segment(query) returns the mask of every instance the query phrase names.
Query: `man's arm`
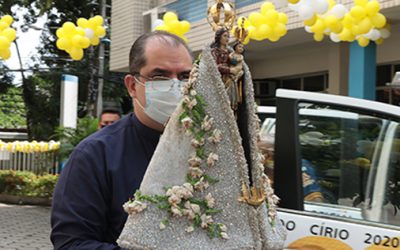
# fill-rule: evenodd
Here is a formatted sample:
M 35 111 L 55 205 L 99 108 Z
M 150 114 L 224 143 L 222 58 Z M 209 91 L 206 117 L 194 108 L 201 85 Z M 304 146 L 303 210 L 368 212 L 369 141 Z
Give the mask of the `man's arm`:
M 75 150 L 68 161 L 67 165 L 63 170 L 55 189 L 53 200 L 51 219 L 52 230 L 51 233 L 51 239 L 55 249 L 120 249 L 114 242 L 107 242 L 107 230 L 110 226 L 107 222 L 107 214 L 108 208 L 106 204 L 111 201 L 106 198 L 110 196 L 105 174 L 104 163 L 99 161 L 103 159 L 98 159 L 100 154 L 94 150 L 91 153 Z M 92 147 L 89 145 L 84 149 Z

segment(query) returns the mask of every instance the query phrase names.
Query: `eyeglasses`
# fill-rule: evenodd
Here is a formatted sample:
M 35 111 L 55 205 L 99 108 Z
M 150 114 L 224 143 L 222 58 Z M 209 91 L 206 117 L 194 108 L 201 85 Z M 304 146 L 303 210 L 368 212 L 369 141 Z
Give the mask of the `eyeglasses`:
M 189 78 L 189 74 L 184 74 L 178 75 L 178 79 L 162 76 L 147 77 L 142 75 L 138 72 L 136 72 L 132 74 L 136 79 L 137 81 L 143 85 L 145 85 L 144 83 L 139 80 L 136 76 L 140 77 L 146 80 L 147 85 L 150 85 L 152 89 L 159 91 L 166 92 L 172 89 L 175 84 L 177 84 L 180 89 L 184 83 L 188 82 Z

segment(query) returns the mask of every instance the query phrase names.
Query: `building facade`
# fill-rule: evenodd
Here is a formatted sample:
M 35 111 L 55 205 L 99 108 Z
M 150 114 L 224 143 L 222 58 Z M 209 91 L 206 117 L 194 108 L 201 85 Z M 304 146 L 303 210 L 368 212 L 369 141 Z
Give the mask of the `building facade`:
M 312 34 L 305 32 L 303 23 L 296 13 L 286 7 L 276 9 L 288 15 L 289 21 L 287 25 L 288 33 L 278 41 L 274 43 L 268 40 L 260 41 L 252 41 L 246 45 L 245 59 L 250 68 L 255 86 L 257 102 L 262 105 L 273 105 L 276 88 L 284 88 L 324 92 L 343 95 L 349 95 L 349 80 L 366 72 L 351 71 L 350 62 L 351 47 L 349 42 L 335 43 L 326 38 L 321 42 L 314 41 Z M 111 28 L 111 56 L 110 67 L 112 71 L 128 72 L 128 57 L 130 48 L 134 40 L 143 33 L 151 30 L 152 24 L 157 18 L 161 18 L 166 11 L 173 11 L 177 13 L 180 20 L 188 20 L 191 24 L 191 29 L 186 35 L 189 41 L 189 45 L 195 54 L 199 53 L 205 45 L 210 43 L 213 39 L 213 33 L 206 19 L 208 7 L 212 5 L 217 1 L 210 0 L 113 0 L 112 5 Z M 395 72 L 400 71 L 400 11 L 400 0 L 379 0 L 381 7 L 381 13 L 385 15 L 392 26 L 391 36 L 380 45 L 372 48 L 376 56 L 376 70 L 375 91 L 377 100 L 399 105 L 400 97 L 397 93 L 396 89 L 386 86 L 392 79 Z M 235 5 L 237 17 L 247 16 L 252 12 L 259 11 L 260 7 L 264 0 L 229 0 Z M 338 0 L 350 9 L 354 3 L 350 0 Z

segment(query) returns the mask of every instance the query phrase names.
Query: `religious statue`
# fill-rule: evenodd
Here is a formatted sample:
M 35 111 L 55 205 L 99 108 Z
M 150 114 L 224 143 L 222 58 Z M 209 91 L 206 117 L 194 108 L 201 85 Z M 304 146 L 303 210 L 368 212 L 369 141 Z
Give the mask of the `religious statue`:
M 228 46 L 230 29 L 226 27 L 213 26 L 216 30 L 214 42 L 204 48 L 199 61 L 192 69 L 188 83 L 183 86 L 184 99 L 171 116 L 147 169 L 139 190 L 135 194 L 135 198 L 125 203 L 124 208 L 129 217 L 117 242 L 123 249 L 234 249 L 274 250 L 283 249 L 286 233 L 277 216 L 276 206 L 279 199 L 274 194 L 269 179 L 264 173 L 263 158 L 256 144 L 259 131 L 259 120 L 255 112 L 254 90 L 250 71 L 243 58 L 243 43 L 234 43 L 233 50 Z M 226 4 L 219 0 L 214 10 L 220 5 Z M 229 16 L 228 21 L 233 23 L 235 17 Z M 219 19 L 215 17 L 213 22 L 218 23 Z
M 231 63 L 232 61 L 230 57 L 231 53 L 228 48 L 229 38 L 229 32 L 226 28 L 221 28 L 216 31 L 214 41 L 211 45 L 211 52 L 216 63 L 223 82 L 224 82 L 231 106 L 234 111 L 236 111 L 241 102 L 241 94 L 239 91 L 238 81 L 239 77 L 237 77 L 240 71 L 236 72 L 238 68 L 233 68 Z

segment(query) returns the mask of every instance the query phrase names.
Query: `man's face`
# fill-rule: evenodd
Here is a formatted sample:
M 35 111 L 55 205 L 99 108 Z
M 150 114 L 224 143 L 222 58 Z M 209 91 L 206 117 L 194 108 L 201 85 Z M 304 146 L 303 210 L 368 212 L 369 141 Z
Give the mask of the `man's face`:
M 146 64 L 137 72 L 142 76 L 130 77 L 134 84 L 132 89 L 128 86 L 129 94 L 144 106 L 142 107 L 146 107 L 145 85 L 140 84 L 136 84 L 136 79 L 142 82 L 146 85 L 146 78 L 150 78 L 159 77 L 159 76 L 178 79 L 185 75 L 188 76 L 192 67 L 192 59 L 188 51 L 183 45 L 175 46 L 157 38 L 153 38 L 147 42 L 145 49 Z M 163 124 L 160 124 L 148 117 L 138 105 L 135 105 L 135 114 L 139 117 L 145 117 L 146 120 L 150 119 L 147 125 L 158 130 L 163 130 Z
M 118 114 L 110 113 L 104 113 L 103 115 L 102 113 L 100 120 L 98 128 L 99 126 L 99 130 L 100 129 L 111 124 L 120 119 L 120 116 Z

